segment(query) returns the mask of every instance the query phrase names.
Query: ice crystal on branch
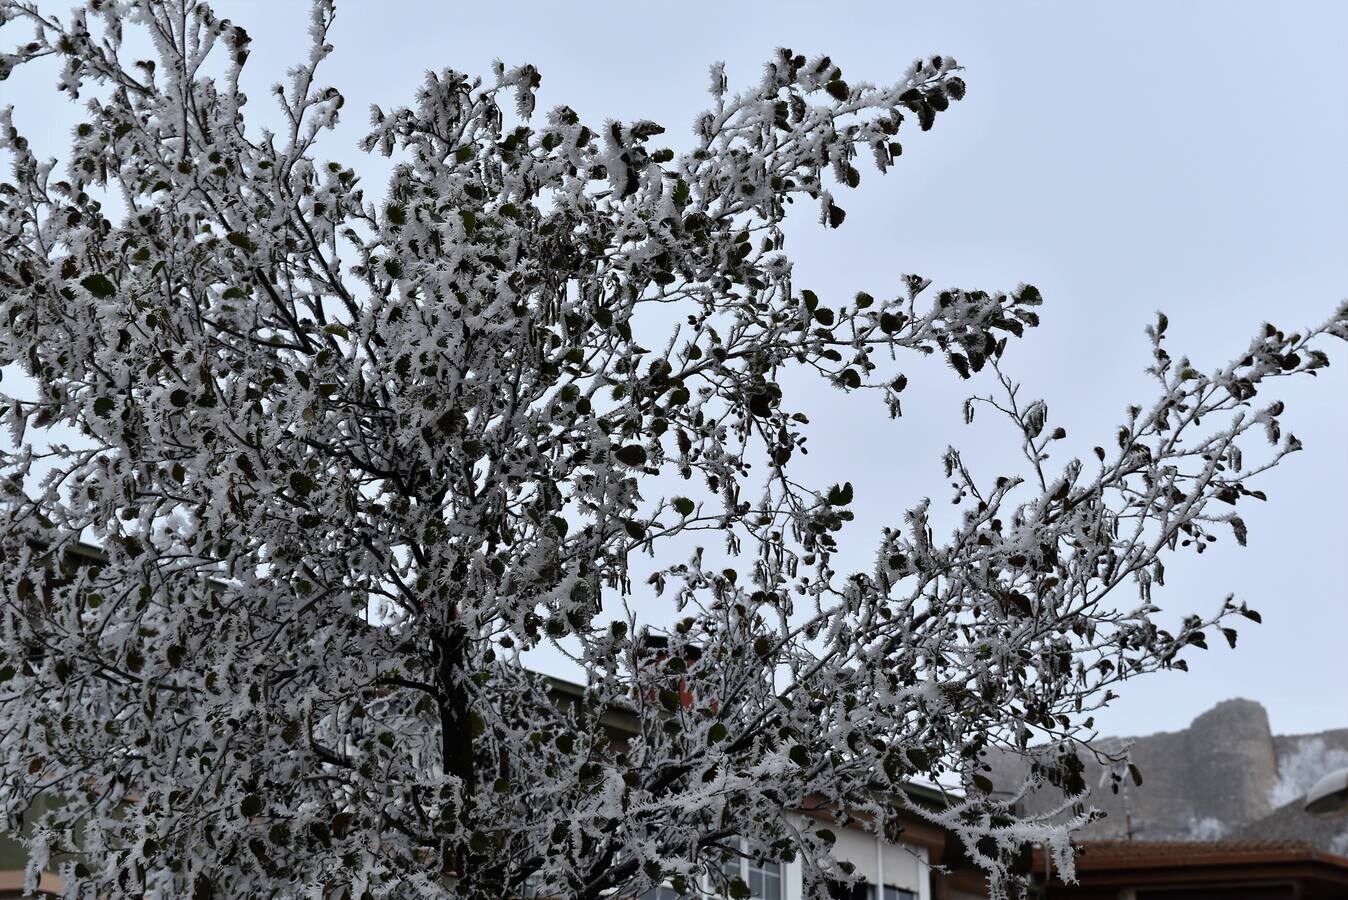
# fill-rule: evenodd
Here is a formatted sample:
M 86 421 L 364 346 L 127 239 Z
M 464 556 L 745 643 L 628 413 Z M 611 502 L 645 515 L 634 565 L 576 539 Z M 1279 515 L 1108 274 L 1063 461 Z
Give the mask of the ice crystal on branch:
M 794 283 L 781 227 L 789 204 L 808 200 L 828 228 L 844 225 L 846 192 L 898 161 L 901 134 L 927 130 L 966 90 L 952 58 L 920 59 L 892 86 L 845 79 L 834 60 L 778 51 L 755 88 L 734 95 L 720 65 L 691 149 L 677 150 L 653 121 L 585 123 L 565 105 L 538 113 L 539 72 L 500 64 L 485 82 L 449 69 L 428 76 L 411 106 L 375 111 L 364 147 L 396 162 L 386 192 L 369 197 L 356 171 L 315 155 L 344 98 L 318 79 L 335 8 L 314 4 L 307 56 L 275 90 L 286 127 L 258 135 L 245 126 L 238 76 L 249 55 L 247 31 L 196 2 L 92 2 L 63 21 L 15 0 L 0 0 L 3 20 L 33 33 L 0 67 L 58 57 L 61 89 L 87 104 L 62 167 L 34 158 L 10 109 L 0 114 L 0 146 L 14 162 L 0 193 L 0 362 L 31 378 L 31 398 L 4 397 L 1 415 L 15 446 L 1 454 L 0 803 L 41 864 L 59 866 L 72 891 L 208 896 L 512 895 L 525 887 L 589 898 L 720 878 L 740 839 L 773 859 L 799 858 L 811 887 L 846 876 L 827 853 L 834 836 L 804 810 L 885 828 L 901 808 L 955 830 L 1000 887 L 1027 841 L 1047 841 L 1065 868 L 1068 829 L 1088 817 L 1078 755 L 1096 709 L 1122 679 L 1173 665 L 1248 609 L 1233 602 L 1168 634 L 1152 619 L 1163 554 L 1246 533 L 1236 505 L 1263 494 L 1246 483 L 1299 446 L 1262 392 L 1270 380 L 1323 367 L 1322 333 L 1348 334 L 1345 313 L 1302 335 L 1267 327 L 1233 365 L 1206 375 L 1164 351 L 1164 319 L 1151 330 L 1158 399 L 1136 409 L 1090 461 L 1056 459 L 1051 444 L 1065 435 L 1045 400 L 1025 401 L 1003 368 L 1009 342 L 1038 323 L 1038 290 L 943 290 L 907 275 L 900 291 L 833 298 Z M 880 535 L 873 571 L 840 573 L 831 566 L 854 498 L 851 483 L 806 486 L 791 474 L 807 425 L 778 377 L 787 368 L 811 371 L 844 391 L 877 391 L 893 416 L 919 357 L 936 356 L 983 391 L 969 403 L 1005 414 L 1025 464 L 978 479 L 952 447 L 944 461 L 963 515 L 953 535 L 937 537 L 923 501 Z M 521 654 L 548 641 L 573 647 L 589 678 L 572 703 L 522 665 Z M 994 786 L 982 757 L 994 747 L 1027 753 L 1038 744 L 1030 783 Z M 731 548 L 732 567 L 667 557 L 674 538 L 706 530 Z M 654 636 L 624 606 L 631 592 L 670 597 L 684 618 Z M 915 778 L 959 787 L 946 810 L 914 806 L 901 789 Z M 1016 814 L 1016 792 L 1046 785 L 1063 796 L 1055 815 Z M 652 311 L 675 310 L 677 326 L 655 350 L 638 343 Z M 121 54 L 124 28 L 148 34 L 158 57 L 127 66 Z M 649 584 L 631 585 L 628 556 L 641 550 L 661 561 Z M 77 446 L 43 439 L 59 425 L 79 431 Z M 662 499 L 651 495 L 676 478 L 687 488 Z

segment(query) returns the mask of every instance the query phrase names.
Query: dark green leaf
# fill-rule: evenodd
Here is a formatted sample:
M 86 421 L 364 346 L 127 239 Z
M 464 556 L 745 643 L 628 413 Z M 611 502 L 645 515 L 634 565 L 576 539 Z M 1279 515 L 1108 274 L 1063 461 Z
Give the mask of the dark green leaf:
M 1233 533 L 1237 542 L 1241 546 L 1247 546 L 1248 532 L 1246 525 L 1240 517 L 1234 515 L 1229 518 L 1229 523 L 1233 529 Z
M 214 884 L 207 875 L 203 874 L 196 875 L 193 883 L 192 900 L 214 900 L 215 894 L 215 889 Z
M 924 770 L 928 769 L 933 761 L 933 757 L 929 752 L 922 748 L 909 748 L 906 752 L 908 759 L 917 769 Z
M 618 449 L 614 454 L 618 460 L 627 465 L 634 467 L 644 465 L 648 458 L 645 448 L 639 444 L 628 444 Z
M 226 235 L 226 240 L 233 245 L 250 252 L 256 250 L 256 244 L 245 234 L 237 232 L 231 232 Z
M 89 293 L 98 298 L 103 299 L 113 296 L 116 292 L 116 286 L 104 275 L 100 273 L 91 275 L 83 279 L 80 283 Z
M 294 492 L 302 497 L 306 497 L 312 492 L 314 485 L 312 478 L 305 473 L 296 471 L 291 473 L 288 479 L 289 485 Z
M 851 503 L 854 497 L 853 486 L 849 481 L 841 485 L 834 485 L 830 490 L 827 497 L 829 504 L 836 506 L 844 506 Z

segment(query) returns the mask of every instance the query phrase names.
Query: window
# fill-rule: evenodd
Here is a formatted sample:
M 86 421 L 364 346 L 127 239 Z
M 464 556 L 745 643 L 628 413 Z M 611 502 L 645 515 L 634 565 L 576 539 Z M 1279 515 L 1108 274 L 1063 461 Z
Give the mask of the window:
M 726 861 L 723 866 L 723 870 L 728 878 L 738 877 L 748 884 L 752 900 L 782 900 L 783 896 L 781 863 L 771 861 L 756 861 L 748 857 L 735 857 Z M 740 842 L 742 852 L 749 853 L 750 849 L 746 843 Z
M 849 886 L 837 885 L 832 891 L 832 896 L 846 900 L 917 900 L 917 894 L 910 890 L 898 888 L 892 885 L 885 885 L 877 894 L 877 887 L 867 882 L 859 882 Z
M 756 863 L 751 860 L 746 860 L 751 897 L 763 900 L 782 900 L 782 888 L 781 865 L 777 862 L 770 862 Z
M 539 881 L 536 875 L 530 875 L 521 886 L 519 896 L 525 900 L 534 900 L 534 898 L 546 898 L 550 895 L 544 893 L 539 884 Z
M 686 900 L 686 895 L 679 895 L 673 888 L 665 886 L 661 886 L 651 889 L 641 895 L 639 900 Z

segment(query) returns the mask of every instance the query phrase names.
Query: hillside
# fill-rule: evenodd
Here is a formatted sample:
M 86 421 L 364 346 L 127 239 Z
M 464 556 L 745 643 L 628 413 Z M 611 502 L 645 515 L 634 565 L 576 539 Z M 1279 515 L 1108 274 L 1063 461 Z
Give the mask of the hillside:
M 1105 739 L 1100 745 L 1116 749 L 1131 744 L 1131 757 L 1144 776 L 1141 786 L 1126 782 L 1112 794 L 1104 767 L 1092 758 L 1085 758 L 1087 783 L 1094 788 L 1092 803 L 1108 815 L 1083 831 L 1083 838 L 1183 839 L 1208 840 L 1229 836 L 1297 838 L 1310 841 L 1331 852 L 1348 854 L 1348 818 L 1317 820 L 1300 811 L 1300 799 L 1308 788 L 1327 771 L 1348 765 L 1348 728 L 1307 735 L 1273 735 L 1265 709 L 1255 701 L 1233 698 L 1198 716 L 1187 729 L 1138 737 Z M 1019 781 L 1026 769 L 1023 764 L 1005 756 L 992 760 L 994 781 L 1005 786 Z M 1026 805 L 1031 809 L 1045 809 L 1048 798 L 1031 796 Z

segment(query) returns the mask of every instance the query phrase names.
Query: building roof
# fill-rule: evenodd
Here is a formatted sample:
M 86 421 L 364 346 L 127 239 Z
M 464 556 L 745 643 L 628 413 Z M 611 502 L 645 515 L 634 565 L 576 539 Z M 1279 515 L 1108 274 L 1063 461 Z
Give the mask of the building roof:
M 1077 859 L 1077 871 L 1095 871 L 1123 867 L 1136 868 L 1156 865 L 1190 867 L 1267 862 L 1322 860 L 1329 864 L 1342 866 L 1348 874 L 1348 859 L 1327 853 L 1304 841 L 1271 838 L 1211 841 L 1139 841 L 1113 840 L 1080 842 L 1081 852 Z
M 1330 854 L 1348 855 L 1348 816 L 1323 817 L 1311 815 L 1302 808 L 1303 799 L 1299 797 L 1294 801 L 1276 809 L 1269 815 L 1239 827 L 1230 836 L 1236 839 L 1273 839 L 1304 842 Z
M 1050 883 L 1048 897 L 1096 897 L 1101 889 L 1183 889 L 1197 896 L 1228 896 L 1224 892 L 1236 886 L 1245 889 L 1261 886 L 1295 886 L 1302 898 L 1348 897 L 1348 858 L 1331 854 L 1303 841 L 1265 838 L 1210 841 L 1143 841 L 1109 840 L 1080 842 L 1076 865 L 1076 884 L 1066 884 L 1055 876 Z M 1045 873 L 1047 863 L 1041 850 L 1036 852 L 1035 871 Z

